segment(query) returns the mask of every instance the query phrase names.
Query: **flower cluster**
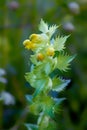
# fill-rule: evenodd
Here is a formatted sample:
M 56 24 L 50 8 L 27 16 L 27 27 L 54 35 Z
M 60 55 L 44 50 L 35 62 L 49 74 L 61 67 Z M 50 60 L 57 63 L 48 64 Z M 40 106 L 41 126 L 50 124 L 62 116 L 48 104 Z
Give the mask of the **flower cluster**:
M 55 53 L 55 46 L 52 44 L 51 37 L 55 31 L 53 31 L 57 29 L 57 26 L 55 25 L 48 28 L 46 23 L 45 23 L 44 22 L 42 19 L 39 27 L 39 29 L 43 31 L 42 32 L 41 34 L 33 34 L 29 36 L 29 39 L 27 39 L 23 42 L 23 46 L 24 45 L 26 49 L 31 50 L 35 53 L 36 53 L 36 57 L 38 61 L 43 61 L 44 58 L 48 56 L 49 56 L 53 57 Z M 45 24 L 45 30 L 46 30 L 45 33 L 41 26 L 44 26 L 44 24 Z

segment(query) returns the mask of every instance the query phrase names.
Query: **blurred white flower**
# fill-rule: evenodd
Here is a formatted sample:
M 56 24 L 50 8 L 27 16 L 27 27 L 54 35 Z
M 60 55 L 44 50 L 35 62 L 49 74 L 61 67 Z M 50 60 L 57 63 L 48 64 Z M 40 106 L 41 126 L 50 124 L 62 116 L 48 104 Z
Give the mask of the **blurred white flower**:
M 0 68 L 0 81 L 1 83 L 5 83 L 6 84 L 7 83 L 7 79 L 1 76 L 3 76 L 7 73 L 6 72 L 4 69 Z
M 0 77 L 0 81 L 1 83 L 5 83 L 6 85 L 7 81 L 6 78 Z
M 69 32 L 73 32 L 75 29 L 74 25 L 70 22 L 67 22 L 63 24 L 63 29 Z
M 1 92 L 0 97 L 1 101 L 2 99 L 4 103 L 6 105 L 14 105 L 15 104 L 15 100 L 14 96 L 9 93 L 5 91 L 3 91 L 4 92 Z
M 80 10 L 80 7 L 78 3 L 73 1 L 74 2 L 70 2 L 68 5 L 68 7 L 72 13 L 77 14 L 79 14 Z
M 4 69 L 0 68 L 0 76 L 2 76 L 6 74 L 6 71 Z

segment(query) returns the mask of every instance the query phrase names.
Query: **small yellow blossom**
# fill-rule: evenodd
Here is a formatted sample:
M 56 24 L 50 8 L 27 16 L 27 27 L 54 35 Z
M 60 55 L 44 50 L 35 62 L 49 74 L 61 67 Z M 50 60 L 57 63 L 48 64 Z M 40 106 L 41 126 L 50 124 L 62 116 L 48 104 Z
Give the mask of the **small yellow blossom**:
M 33 50 L 35 48 L 35 44 L 33 43 L 28 39 L 27 39 L 23 42 L 23 46 L 24 45 L 26 49 L 29 49 Z
M 47 50 L 47 55 L 50 56 L 54 56 L 54 48 L 53 47 L 49 47 Z
M 38 53 L 37 56 L 37 60 L 42 61 L 43 61 L 44 57 L 45 56 L 41 53 Z
M 33 35 L 29 35 L 31 36 L 29 37 L 32 42 L 35 43 L 41 43 L 42 41 L 43 40 L 41 35 L 39 34 L 31 34 Z

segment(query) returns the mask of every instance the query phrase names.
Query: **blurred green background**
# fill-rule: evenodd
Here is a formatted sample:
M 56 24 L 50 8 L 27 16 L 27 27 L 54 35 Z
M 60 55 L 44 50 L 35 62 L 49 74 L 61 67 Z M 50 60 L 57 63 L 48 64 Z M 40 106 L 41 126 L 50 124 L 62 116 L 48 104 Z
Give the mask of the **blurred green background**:
M 29 89 L 29 87 L 25 80 L 24 76 L 25 72 L 29 71 L 29 57 L 30 53 L 24 49 L 22 44 L 24 39 L 28 38 L 31 33 L 39 33 L 37 27 L 39 23 L 41 18 L 42 18 L 50 24 L 54 24 L 61 25 L 57 33 L 61 35 L 67 35 L 72 34 L 69 38 L 66 43 L 66 51 L 70 54 L 77 54 L 77 56 L 71 65 L 71 69 L 68 72 L 60 74 L 65 78 L 71 79 L 71 82 L 64 92 L 58 95 L 68 98 L 62 104 L 60 111 L 56 114 L 55 119 L 58 125 L 58 130 L 87 130 L 87 0 L 30 0 L 0 0 L 0 130 L 27 130 L 24 126 L 24 122 L 35 122 L 37 118 L 30 114 L 27 115 L 27 108 L 26 110 L 27 103 L 25 97 L 25 93 L 32 93 L 33 90 Z

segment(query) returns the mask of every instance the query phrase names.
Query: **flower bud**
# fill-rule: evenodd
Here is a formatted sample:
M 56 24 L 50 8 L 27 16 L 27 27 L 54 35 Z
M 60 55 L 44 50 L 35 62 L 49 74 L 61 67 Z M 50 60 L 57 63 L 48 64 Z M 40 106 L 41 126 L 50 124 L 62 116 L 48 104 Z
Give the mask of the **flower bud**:
M 30 41 L 31 40 L 26 39 L 23 43 L 23 45 L 24 45 L 26 49 L 31 49 L 32 51 L 35 47 L 35 44 Z
M 45 56 L 41 53 L 38 53 L 37 56 L 37 60 L 39 61 L 43 61 L 44 57 Z
M 32 42 L 35 43 L 41 43 L 42 39 L 40 35 L 38 34 L 31 34 L 33 35 L 29 35 L 31 36 L 29 37 Z
M 34 34 L 30 35 L 29 39 L 34 43 L 40 43 L 38 44 L 43 43 L 47 43 L 48 39 L 47 35 L 42 33 L 43 34 Z
M 54 56 L 54 48 L 53 47 L 49 47 L 47 50 L 47 55 L 50 56 Z

